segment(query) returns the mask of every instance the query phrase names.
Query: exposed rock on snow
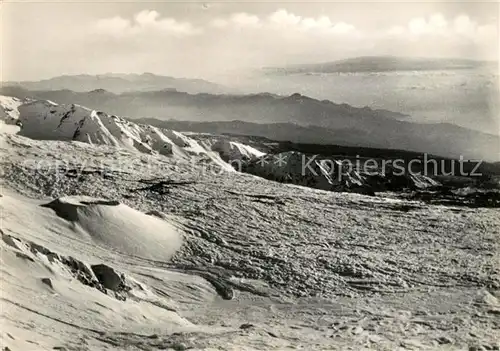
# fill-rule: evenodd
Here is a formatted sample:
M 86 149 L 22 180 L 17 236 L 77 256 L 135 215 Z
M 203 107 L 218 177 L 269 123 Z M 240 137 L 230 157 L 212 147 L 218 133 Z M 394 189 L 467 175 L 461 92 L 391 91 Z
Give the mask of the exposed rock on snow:
M 471 190 L 466 192 L 458 191 L 454 191 L 445 187 L 436 191 L 425 189 L 416 191 L 408 198 L 416 200 L 423 201 L 429 204 L 440 204 L 449 206 L 472 207 L 470 208 L 487 207 L 496 208 L 500 207 L 500 191 L 493 189 L 489 190 L 477 189 L 469 189 Z
M 354 190 L 362 192 L 369 192 L 370 188 L 365 181 L 356 171 L 352 170 L 345 172 L 341 172 L 340 168 L 336 169 L 335 166 L 340 167 L 340 163 L 336 162 L 332 168 L 323 160 L 317 159 L 312 159 L 304 154 L 296 151 L 291 151 L 274 155 L 267 155 L 254 160 L 243 166 L 243 171 L 272 180 L 315 188 L 324 190 L 335 191 L 343 191 Z
M 19 117 L 19 112 L 18 108 L 25 102 L 18 98 L 14 97 L 4 96 L 0 95 L 0 120 L 1 120 L 8 124 L 14 124 L 18 121 Z
M 100 291 L 106 293 L 105 289 L 100 283 L 90 268 L 87 264 L 72 257 L 60 255 L 50 250 L 43 246 L 30 241 L 24 241 L 2 233 L 2 238 L 5 243 L 17 250 L 16 256 L 34 262 L 40 261 L 45 262 L 45 266 L 52 272 L 57 271 L 62 272 L 66 272 L 70 277 L 75 278 L 84 285 L 95 288 Z M 44 277 L 40 279 L 41 282 L 53 289 L 53 284 L 51 278 Z
M 229 162 L 238 160 L 247 161 L 256 159 L 265 155 L 266 154 L 250 146 L 242 144 L 237 142 L 222 139 L 215 142 L 212 146 L 212 150 L 220 153 L 222 159 Z
M 23 100 L 13 97 L 4 96 L 0 95 L 0 131 L 3 132 L 14 134 L 19 132 L 23 124 L 19 121 L 19 106 L 23 104 Z
M 52 282 L 50 278 L 41 278 L 41 282 L 48 286 L 49 286 L 52 290 L 53 288 Z
M 363 175 L 369 184 L 370 184 L 379 191 L 384 190 L 395 190 L 412 189 L 410 190 L 425 189 L 438 187 L 442 184 L 425 175 L 413 173 L 407 171 L 402 174 L 389 165 L 385 170 L 376 170 L 375 172 L 363 173 Z
M 406 173 L 400 174 L 394 172 L 389 165 L 386 170 L 379 169 L 366 172 L 350 165 L 343 165 L 341 161 L 333 159 L 326 159 L 308 155 L 295 151 L 265 155 L 243 164 L 242 171 L 259 176 L 266 179 L 332 191 L 347 191 L 372 194 L 376 191 L 411 189 L 421 189 L 439 186 L 439 183 L 424 175 Z
M 317 160 L 310 163 L 309 167 L 305 167 L 308 158 L 304 154 L 293 151 L 282 153 L 275 155 L 264 156 L 243 166 L 243 171 L 268 179 L 286 183 L 290 183 L 300 185 L 326 190 L 333 190 L 334 183 L 332 178 Z
M 100 264 L 96 265 L 92 265 L 91 268 L 100 283 L 106 288 L 114 291 L 118 291 L 122 290 L 125 285 L 124 279 L 112 268 L 104 264 Z
M 97 244 L 106 246 L 111 250 L 115 250 L 135 256 L 153 259 L 168 260 L 181 245 L 181 235 L 173 225 L 159 218 L 142 213 L 116 201 L 97 199 L 85 196 L 72 196 L 57 199 L 43 206 L 53 209 L 58 216 L 73 223 L 75 234 Z

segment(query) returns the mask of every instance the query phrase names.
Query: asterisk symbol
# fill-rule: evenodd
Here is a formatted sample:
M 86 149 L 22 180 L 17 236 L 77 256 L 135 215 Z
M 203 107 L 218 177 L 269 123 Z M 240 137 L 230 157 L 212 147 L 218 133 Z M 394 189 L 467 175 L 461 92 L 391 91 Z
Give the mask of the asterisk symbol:
M 268 156 L 266 155 L 263 156 L 261 156 L 257 162 L 262 167 L 263 167 L 268 163 L 270 162 L 267 159 Z
M 274 163 L 279 165 L 280 167 L 284 166 L 287 162 L 287 156 L 282 153 L 279 154 L 274 156 Z

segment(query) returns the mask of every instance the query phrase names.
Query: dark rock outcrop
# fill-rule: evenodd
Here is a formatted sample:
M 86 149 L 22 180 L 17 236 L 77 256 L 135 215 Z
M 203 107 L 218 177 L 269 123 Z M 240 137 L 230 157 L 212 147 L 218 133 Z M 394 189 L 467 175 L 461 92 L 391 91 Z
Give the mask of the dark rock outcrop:
M 124 286 L 124 282 L 119 274 L 112 268 L 104 264 L 98 264 L 96 265 L 92 265 L 91 268 L 100 283 L 106 288 L 115 291 L 119 291 L 122 286 Z

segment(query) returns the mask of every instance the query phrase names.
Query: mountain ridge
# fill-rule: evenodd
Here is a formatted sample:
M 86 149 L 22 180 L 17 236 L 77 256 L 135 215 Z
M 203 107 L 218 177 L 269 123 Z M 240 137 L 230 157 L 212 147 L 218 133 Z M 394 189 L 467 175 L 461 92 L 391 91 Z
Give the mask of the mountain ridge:
M 218 122 L 224 132 L 268 137 L 272 139 L 299 142 L 382 148 L 424 152 L 455 158 L 483 159 L 497 161 L 499 156 L 496 151 L 500 145 L 499 137 L 450 124 L 420 124 L 411 122 L 397 117 L 405 116 L 389 111 L 355 107 L 345 104 L 337 104 L 330 101 L 322 101 L 298 94 L 287 96 L 278 96 L 270 94 L 240 95 L 217 95 L 200 93 L 193 95 L 188 93 L 175 91 L 130 92 L 119 94 L 108 93 L 102 90 L 95 92 L 51 91 L 31 92 L 17 88 L 13 89 L 0 89 L 6 95 L 49 100 L 64 104 L 79 104 L 90 108 L 133 119 L 142 118 L 155 118 L 159 120 L 171 120 L 199 122 Z M 227 125 L 227 121 L 240 120 L 255 125 L 243 125 L 239 127 Z M 272 123 L 280 123 L 287 128 L 282 129 Z
M 62 90 L 66 89 L 79 92 L 91 91 L 98 89 L 103 89 L 117 93 L 122 93 L 128 91 L 146 91 L 166 89 L 176 89 L 182 91 L 190 92 L 224 93 L 234 91 L 227 87 L 201 79 L 181 78 L 153 74 L 153 73 L 146 72 L 141 74 L 133 73 L 128 74 L 124 73 L 109 73 L 93 75 L 88 74 L 68 75 L 63 75 L 37 81 L 8 81 L 2 82 L 2 86 L 7 87 L 16 87 L 23 88 L 27 90 Z

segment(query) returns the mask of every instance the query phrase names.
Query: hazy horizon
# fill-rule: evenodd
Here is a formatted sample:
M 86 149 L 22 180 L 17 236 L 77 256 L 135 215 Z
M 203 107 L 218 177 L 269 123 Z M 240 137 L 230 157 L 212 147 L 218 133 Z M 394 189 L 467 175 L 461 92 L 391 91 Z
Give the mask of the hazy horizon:
M 127 72 L 121 71 L 102 71 L 104 72 L 88 73 L 84 72 L 68 74 L 62 74 L 35 79 L 18 81 L 12 80 L 0 80 L 0 82 L 23 82 L 47 80 L 63 77 L 90 76 L 116 76 L 139 75 L 143 75 L 152 74 L 152 75 L 168 77 L 176 79 L 198 79 L 195 77 L 190 77 L 170 75 L 148 71 L 131 71 Z M 303 64 L 316 64 L 320 65 L 322 64 L 345 60 L 354 59 L 365 57 L 391 57 L 401 59 L 409 58 L 405 56 L 384 55 L 374 56 L 373 55 L 350 57 L 341 60 L 323 61 L 287 63 L 291 66 Z M 439 60 L 452 60 L 459 59 L 461 58 L 449 57 L 444 58 L 417 56 L 419 57 L 412 57 L 418 59 Z M 499 60 L 477 59 L 466 59 L 476 62 L 491 64 L 498 64 Z M 286 66 L 274 65 L 276 66 L 249 67 L 245 68 L 249 71 L 270 68 L 280 68 Z M 198 78 L 209 81 L 211 79 L 203 78 Z M 217 83 L 217 81 L 215 80 L 211 82 Z M 384 73 L 389 73 L 392 71 L 388 71 Z
M 443 58 L 459 58 L 498 61 L 498 2 L 476 3 L 445 2 L 351 3 L 273 3 L 197 2 L 113 3 L 100 1 L 52 3 L 44 2 L 5 1 L 0 8 L 2 19 L 2 58 L 1 81 L 21 81 L 46 79 L 62 75 L 148 72 L 167 76 L 213 80 L 219 75 L 255 68 L 303 63 L 317 63 L 362 56 L 385 56 Z

